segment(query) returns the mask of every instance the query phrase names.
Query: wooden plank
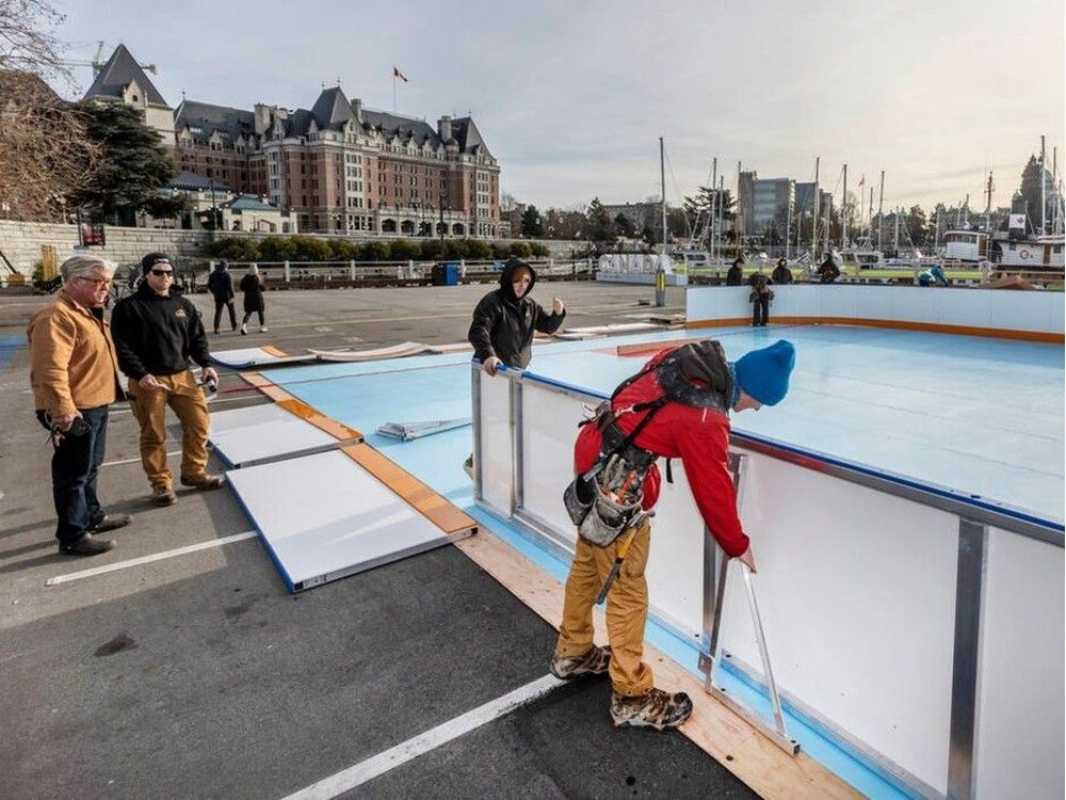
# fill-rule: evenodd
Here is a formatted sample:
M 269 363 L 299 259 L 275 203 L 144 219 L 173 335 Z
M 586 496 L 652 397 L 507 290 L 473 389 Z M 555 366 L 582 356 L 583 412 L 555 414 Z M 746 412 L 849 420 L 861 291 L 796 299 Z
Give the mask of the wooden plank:
M 463 511 L 369 445 L 359 444 L 341 448 L 345 453 L 444 531 L 451 534 L 463 531 L 477 532 L 477 523 Z
M 239 375 L 245 382 L 254 387 L 259 388 L 266 386 L 273 385 L 273 383 L 261 373 L 257 372 L 240 372 Z
M 701 681 L 645 642 L 645 659 L 656 673 L 656 685 L 668 691 L 686 691 L 693 700 L 694 714 L 679 730 L 762 797 L 772 800 L 856 798 L 863 796 L 803 752 L 791 758 L 769 740 L 706 693 Z M 480 566 L 548 623 L 557 628 L 562 617 L 563 585 L 493 535 L 481 535 L 455 543 L 456 547 Z M 604 615 L 600 608 L 595 608 L 597 643 L 606 644 Z
M 354 440 L 363 441 L 362 433 L 322 414 L 311 406 L 293 397 L 277 387 L 273 387 L 272 391 L 285 397 L 275 397 L 276 405 L 282 408 L 341 441 Z
M 694 342 L 699 340 L 691 338 L 621 345 L 616 346 L 615 354 L 619 356 L 633 356 L 657 353 L 663 350 L 670 349 Z

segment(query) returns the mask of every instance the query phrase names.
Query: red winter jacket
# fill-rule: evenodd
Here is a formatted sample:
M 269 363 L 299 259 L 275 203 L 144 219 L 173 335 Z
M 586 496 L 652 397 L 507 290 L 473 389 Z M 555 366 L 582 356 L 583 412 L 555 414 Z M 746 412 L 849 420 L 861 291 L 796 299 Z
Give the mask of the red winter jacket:
M 728 555 L 739 556 L 748 548 L 749 540 L 743 529 L 736 510 L 735 492 L 727 461 L 730 424 L 727 413 L 671 402 L 662 407 L 635 440 L 637 446 L 663 457 L 680 458 L 699 510 L 708 528 Z M 585 473 L 595 463 L 600 450 L 602 437 L 594 423 L 582 427 L 575 443 L 574 460 L 576 473 Z M 613 403 L 614 410 L 655 399 L 663 395 L 656 374 L 650 372 L 623 390 Z M 661 478 L 657 465 L 653 464 L 645 477 L 643 505 L 645 510 L 652 508 L 659 498 Z M 631 432 L 647 412 L 622 414 L 617 423 L 625 434 Z M 671 350 L 660 353 L 647 362 L 647 366 L 662 360 Z

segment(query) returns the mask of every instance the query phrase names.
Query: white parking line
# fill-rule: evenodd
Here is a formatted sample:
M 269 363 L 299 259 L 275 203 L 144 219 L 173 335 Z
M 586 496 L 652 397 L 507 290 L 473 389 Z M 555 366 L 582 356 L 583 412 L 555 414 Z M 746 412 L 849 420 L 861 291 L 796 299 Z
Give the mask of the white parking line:
M 255 399 L 256 396 L 250 394 L 246 396 L 229 398 L 224 398 L 211 400 L 208 404 L 209 408 L 222 403 L 235 402 L 243 400 Z M 132 413 L 132 409 L 127 408 L 109 412 L 111 417 Z
M 381 753 L 287 796 L 284 800 L 330 800 L 395 768 L 545 695 L 565 682 L 549 674 L 438 726 Z
M 212 548 L 252 538 L 258 535 L 257 531 L 248 531 L 219 539 L 212 540 L 111 564 L 53 577 L 46 580 L 45 585 L 50 586 L 108 573 L 135 566 L 162 560 L 177 556 Z
M 141 456 L 131 458 L 105 462 L 100 465 L 102 467 L 113 466 L 139 462 L 141 461 Z M 178 450 L 179 451 L 170 451 L 165 454 L 168 458 L 176 455 L 180 455 L 182 451 Z

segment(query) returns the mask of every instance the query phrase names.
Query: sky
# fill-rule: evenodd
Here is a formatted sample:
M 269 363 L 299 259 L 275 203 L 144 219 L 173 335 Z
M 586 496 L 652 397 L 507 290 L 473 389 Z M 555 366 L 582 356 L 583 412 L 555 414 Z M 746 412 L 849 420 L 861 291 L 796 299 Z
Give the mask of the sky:
M 607 203 L 636 202 L 659 193 L 659 136 L 666 140 L 666 196 L 671 203 L 707 184 L 714 156 L 727 186 L 736 186 L 738 161 L 761 177 L 813 180 L 815 156 L 821 156 L 820 184 L 840 198 L 843 163 L 847 163 L 849 192 L 865 177 L 864 203 L 885 169 L 884 206 L 957 204 L 969 193 L 971 209 L 983 209 L 987 172 L 994 173 L 993 205 L 1008 205 L 1029 155 L 1038 153 L 1042 133 L 1065 165 L 1066 55 L 1063 0 L 888 2 L 821 0 L 675 0 L 667 6 L 628 0 L 572 2 L 350 3 L 280 0 L 187 1 L 155 9 L 141 0 L 52 0 L 67 17 L 58 31 L 73 59 L 90 60 L 104 39 L 104 59 L 122 41 L 140 62 L 159 66 L 153 81 L 172 106 L 187 98 L 249 109 L 257 102 L 310 109 L 323 86 L 337 85 L 372 109 L 394 110 L 394 65 L 410 79 L 396 86 L 396 111 L 435 123 L 441 114 L 472 114 L 501 170 L 501 191 L 541 207 L 583 207 L 595 196 Z M 74 69 L 83 89 L 92 81 L 89 67 Z

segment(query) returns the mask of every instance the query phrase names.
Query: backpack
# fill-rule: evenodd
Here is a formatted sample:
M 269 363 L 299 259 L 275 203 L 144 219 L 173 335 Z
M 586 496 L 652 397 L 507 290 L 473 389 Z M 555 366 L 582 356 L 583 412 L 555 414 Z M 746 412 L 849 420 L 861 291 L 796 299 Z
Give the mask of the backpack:
M 683 345 L 661 360 L 625 380 L 613 392 L 610 400 L 600 404 L 592 418 L 581 422 L 578 427 L 594 423 L 602 435 L 601 453 L 591 468 L 574 479 L 563 492 L 564 504 L 580 535 L 596 545 L 607 546 L 628 527 L 630 520 L 640 511 L 645 477 L 651 465 L 658 459 L 657 455 L 635 445 L 635 440 L 661 409 L 672 401 L 699 408 L 727 409 L 733 392 L 733 378 L 720 343 L 713 339 Z M 664 394 L 655 399 L 616 410 L 612 403 L 623 390 L 651 372 L 655 372 Z M 622 414 L 646 412 L 644 417 L 629 434 L 624 434 L 615 422 Z M 673 482 L 669 458 L 666 469 L 668 482 Z

